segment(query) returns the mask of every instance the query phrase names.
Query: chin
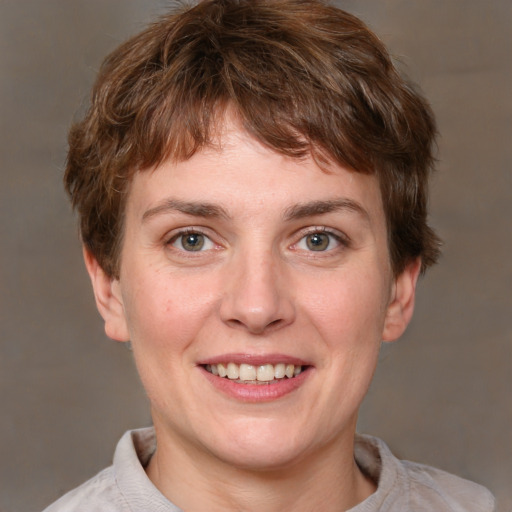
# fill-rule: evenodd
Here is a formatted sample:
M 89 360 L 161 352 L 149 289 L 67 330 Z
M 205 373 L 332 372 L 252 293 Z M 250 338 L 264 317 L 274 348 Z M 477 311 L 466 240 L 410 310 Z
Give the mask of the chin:
M 303 457 L 303 452 L 295 447 L 285 447 L 274 444 L 263 446 L 259 445 L 230 447 L 225 450 L 221 451 L 216 447 L 216 454 L 217 458 L 230 466 L 241 470 L 261 472 L 270 472 L 293 466 L 300 462 Z
M 239 425 L 239 429 L 226 429 L 217 436 L 209 438 L 210 452 L 218 459 L 234 467 L 241 469 L 259 471 L 271 471 L 296 464 L 303 458 L 312 444 L 303 433 L 291 431 L 289 422 L 278 426 L 273 422 L 269 421 L 267 425 L 261 425 L 262 420 L 258 420 L 258 425 L 251 424 Z

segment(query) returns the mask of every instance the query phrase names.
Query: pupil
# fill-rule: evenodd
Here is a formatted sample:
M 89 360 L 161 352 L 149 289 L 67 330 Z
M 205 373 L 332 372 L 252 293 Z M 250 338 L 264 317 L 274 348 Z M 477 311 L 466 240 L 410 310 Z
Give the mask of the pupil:
M 307 244 L 310 249 L 318 251 L 319 250 L 324 250 L 328 247 L 329 243 L 329 239 L 327 235 L 319 233 L 308 236 Z
M 185 249 L 193 251 L 197 251 L 201 249 L 204 244 L 204 240 L 202 234 L 192 233 L 194 234 L 189 234 L 184 237 L 183 245 Z

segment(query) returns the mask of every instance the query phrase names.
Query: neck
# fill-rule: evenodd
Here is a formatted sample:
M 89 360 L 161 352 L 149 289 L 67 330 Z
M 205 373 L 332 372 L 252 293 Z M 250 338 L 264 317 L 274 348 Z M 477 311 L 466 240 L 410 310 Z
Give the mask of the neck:
M 337 439 L 312 455 L 306 456 L 277 468 L 259 470 L 237 467 L 210 454 L 199 453 L 197 449 L 161 436 L 157 429 L 158 447 L 147 468 L 148 476 L 154 484 L 170 501 L 184 510 L 192 512 L 207 510 L 214 512 L 226 511 L 249 512 L 264 510 L 268 512 L 291 510 L 298 512 L 309 512 L 317 510 L 328 512 L 348 510 L 365 499 L 375 491 L 375 484 L 363 475 L 355 462 L 353 453 L 354 433 L 346 440 Z

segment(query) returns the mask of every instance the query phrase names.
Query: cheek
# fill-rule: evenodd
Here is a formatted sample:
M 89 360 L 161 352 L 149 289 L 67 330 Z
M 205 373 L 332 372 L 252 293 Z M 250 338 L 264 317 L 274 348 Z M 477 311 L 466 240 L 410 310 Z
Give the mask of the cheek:
M 189 385 L 187 369 L 194 365 L 195 342 L 198 338 L 198 333 L 208 319 L 208 313 L 211 309 L 205 297 L 198 293 L 193 283 L 186 283 L 179 279 L 169 279 L 160 274 L 155 276 L 139 276 L 131 282 L 137 282 L 137 286 L 124 292 L 125 312 L 130 332 L 134 358 L 140 378 L 152 405 L 157 410 L 175 409 L 184 397 L 177 389 L 187 389 Z
M 380 342 L 385 318 L 387 302 L 387 287 L 380 273 L 360 273 L 352 272 L 348 274 L 335 276 L 325 279 L 323 283 L 318 283 L 309 289 L 306 309 L 310 312 L 312 322 L 325 333 L 325 338 L 336 345 L 341 344 L 355 344 L 361 346 L 367 343 Z
M 140 346 L 141 351 L 165 351 L 167 358 L 175 356 L 177 352 L 184 350 L 194 339 L 197 333 L 207 321 L 212 310 L 215 298 L 204 281 L 158 272 L 151 275 L 140 275 L 130 279 L 138 285 L 128 290 L 123 294 L 125 309 L 125 313 L 133 345 Z

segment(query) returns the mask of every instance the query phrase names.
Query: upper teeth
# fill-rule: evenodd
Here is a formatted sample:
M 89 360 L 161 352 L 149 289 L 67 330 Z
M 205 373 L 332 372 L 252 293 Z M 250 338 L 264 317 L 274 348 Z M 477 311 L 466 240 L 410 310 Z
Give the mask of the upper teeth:
M 206 370 L 215 375 L 233 380 L 269 382 L 275 379 L 281 379 L 285 377 L 291 378 L 300 374 L 302 370 L 302 366 L 298 365 L 279 363 L 275 365 L 269 364 L 260 365 L 240 364 L 230 362 L 208 365 L 205 366 Z

